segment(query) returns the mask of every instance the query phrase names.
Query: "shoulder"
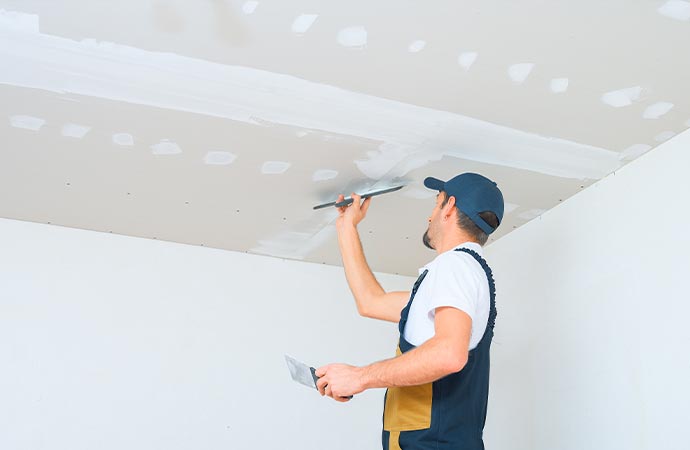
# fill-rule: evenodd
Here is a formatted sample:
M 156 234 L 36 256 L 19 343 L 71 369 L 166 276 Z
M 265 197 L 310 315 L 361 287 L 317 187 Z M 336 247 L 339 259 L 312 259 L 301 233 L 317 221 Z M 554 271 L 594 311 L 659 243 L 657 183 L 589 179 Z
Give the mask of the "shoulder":
M 455 271 L 460 270 L 466 272 L 479 272 L 483 273 L 483 270 L 479 262 L 470 254 L 464 251 L 452 250 L 439 255 L 432 263 L 430 268 L 439 271 Z
M 457 251 L 451 250 L 436 257 L 427 267 L 429 271 L 429 280 L 427 283 L 438 287 L 459 285 L 465 288 L 473 287 L 478 288 L 480 283 L 486 278 L 483 268 L 473 256 L 463 251 Z

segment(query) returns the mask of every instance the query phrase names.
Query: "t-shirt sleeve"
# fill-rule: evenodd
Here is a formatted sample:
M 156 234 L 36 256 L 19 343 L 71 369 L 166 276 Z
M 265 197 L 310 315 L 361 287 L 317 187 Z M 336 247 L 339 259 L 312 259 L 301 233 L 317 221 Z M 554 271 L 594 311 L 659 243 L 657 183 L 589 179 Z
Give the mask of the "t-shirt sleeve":
M 474 321 L 476 316 L 479 291 L 479 280 L 476 274 L 475 261 L 471 256 L 464 253 L 449 252 L 438 259 L 437 263 L 433 269 L 429 271 L 428 300 L 426 307 L 430 318 L 434 318 L 436 308 L 443 307 L 453 307 L 463 311 Z

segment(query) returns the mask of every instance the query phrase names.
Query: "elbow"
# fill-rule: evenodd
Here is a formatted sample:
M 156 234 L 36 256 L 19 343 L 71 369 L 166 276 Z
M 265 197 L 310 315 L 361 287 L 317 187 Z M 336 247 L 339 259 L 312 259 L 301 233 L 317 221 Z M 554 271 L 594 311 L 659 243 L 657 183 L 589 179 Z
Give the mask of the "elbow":
M 467 355 L 463 356 L 457 356 L 449 358 L 447 363 L 446 368 L 449 374 L 460 372 L 465 366 L 467 362 Z
M 444 352 L 444 357 L 439 359 L 442 363 L 442 370 L 445 375 L 456 373 L 461 371 L 465 366 L 468 360 L 468 353 L 466 352 L 447 350 L 449 351 Z
M 358 314 L 363 317 L 368 318 L 375 318 L 375 313 L 372 309 L 373 301 L 371 297 L 360 296 L 356 298 L 356 302 Z
M 370 318 L 372 317 L 370 308 L 368 308 L 364 305 L 359 302 L 357 304 L 357 311 L 360 316 L 366 318 Z
M 368 310 L 363 307 L 358 306 L 357 310 L 359 315 L 362 317 L 366 318 L 370 317 L 370 314 Z

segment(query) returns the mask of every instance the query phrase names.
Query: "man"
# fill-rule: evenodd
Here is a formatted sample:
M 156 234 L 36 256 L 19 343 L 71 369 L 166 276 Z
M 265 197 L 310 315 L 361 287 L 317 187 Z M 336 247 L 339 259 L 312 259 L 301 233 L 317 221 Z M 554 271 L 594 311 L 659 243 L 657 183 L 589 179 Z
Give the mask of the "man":
M 339 401 L 347 401 L 351 396 L 372 388 L 388 388 L 384 408 L 382 441 L 384 450 L 407 449 L 449 449 L 476 450 L 484 448 L 482 436 L 486 415 L 489 379 L 489 354 L 495 318 L 495 287 L 490 269 L 482 257 L 482 247 L 501 222 L 504 209 L 503 196 L 495 183 L 479 174 L 463 173 L 446 182 L 433 178 L 424 180 L 425 187 L 439 191 L 422 241 L 439 255 L 423 268 L 411 292 L 385 292 L 375 278 L 366 261 L 356 227 L 364 218 L 371 202 L 353 194 L 353 204 L 341 209 L 336 225 L 346 277 L 361 316 L 399 323 L 400 338 L 396 357 L 363 367 L 335 364 L 323 366 L 316 373 L 320 378 L 317 384 L 320 393 Z

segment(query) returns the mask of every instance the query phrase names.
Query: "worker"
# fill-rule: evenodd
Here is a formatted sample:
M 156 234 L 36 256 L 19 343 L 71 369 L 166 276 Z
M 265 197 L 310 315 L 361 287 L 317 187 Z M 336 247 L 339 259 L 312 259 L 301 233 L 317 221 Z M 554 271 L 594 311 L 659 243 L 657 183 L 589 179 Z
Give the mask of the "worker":
M 420 275 L 411 291 L 385 292 L 367 264 L 357 229 L 358 224 L 364 219 L 372 200 L 352 194 L 353 204 L 340 208 L 336 226 L 346 278 L 361 316 L 398 323 L 400 336 L 396 357 L 360 367 L 343 364 L 329 364 L 317 369 L 319 392 L 341 402 L 347 401 L 354 395 L 371 388 L 387 388 L 384 405 L 382 443 L 384 450 L 443 449 L 484 450 L 483 433 L 487 410 L 489 382 L 489 356 L 496 315 L 494 282 L 491 270 L 481 254 L 488 237 L 500 225 L 504 210 L 503 196 L 496 183 L 479 174 L 463 173 L 445 182 L 431 177 L 425 179 L 424 186 L 438 192 L 423 240 L 424 245 L 438 253 L 435 259 L 419 270 Z

